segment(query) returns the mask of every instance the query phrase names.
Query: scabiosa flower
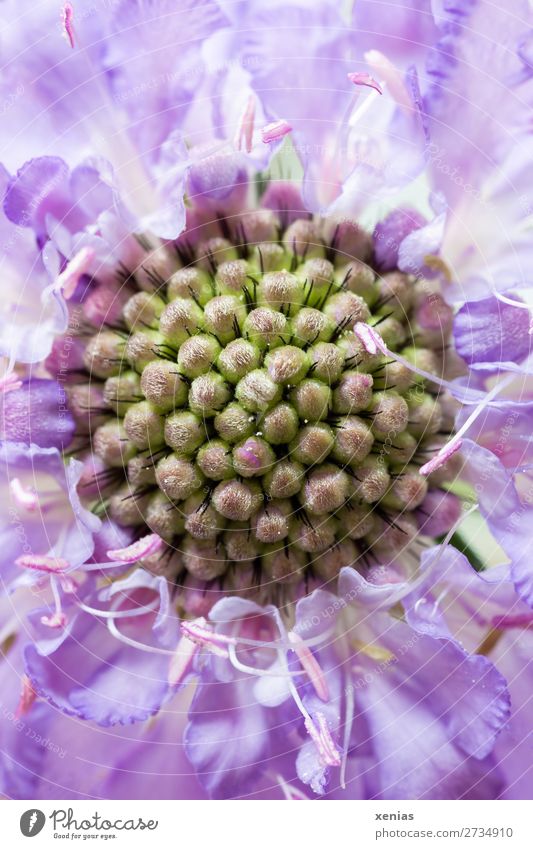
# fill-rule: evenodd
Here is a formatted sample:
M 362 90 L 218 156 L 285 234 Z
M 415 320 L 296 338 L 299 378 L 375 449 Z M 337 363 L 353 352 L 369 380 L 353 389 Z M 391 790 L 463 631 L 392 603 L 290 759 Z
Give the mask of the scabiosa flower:
M 407 56 L 397 44 L 416 11 L 399 5 L 381 44 L 369 3 L 357 10 L 366 62 L 349 57 L 350 31 L 331 4 L 298 1 L 269 9 L 246 3 L 246 36 L 238 33 L 236 7 L 210 2 L 191 20 L 191 48 L 154 98 L 128 100 L 146 66 L 133 46 L 146 29 L 165 62 L 173 56 L 176 11 L 165 4 L 121 4 L 95 27 L 95 41 L 82 42 L 71 3 L 64 7 L 65 48 L 76 50 L 105 91 L 120 92 L 130 124 L 123 138 L 141 143 L 137 159 L 149 179 L 118 187 L 136 168 L 114 172 L 95 158 L 80 165 L 48 155 L 36 157 L 4 180 L 3 221 L 13 304 L 27 303 L 17 292 L 20 279 L 29 287 L 29 304 L 14 310 L 24 334 L 6 322 L 0 337 L 8 365 L 2 383 L 2 473 L 11 508 L 3 531 L 1 643 L 9 664 L 0 671 L 8 694 L 0 737 L 8 766 L 0 773 L 4 792 L 17 798 L 53 795 L 163 797 L 493 798 L 527 792 L 528 778 L 519 775 L 514 740 L 530 733 L 516 670 L 522 650 L 501 650 L 530 627 L 533 580 L 528 558 L 530 401 L 521 389 L 530 369 L 530 317 L 520 277 L 458 301 L 454 277 L 467 284 L 447 250 L 458 197 L 435 179 L 434 220 L 408 204 L 392 209 L 371 231 L 358 216 L 369 199 L 401 187 L 420 171 L 448 89 L 443 66 L 435 66 L 431 44 L 442 57 L 443 41 L 460 56 L 466 38 L 453 10 L 417 21 L 418 48 Z M 304 170 L 304 200 L 295 184 L 254 173 L 291 142 Z M 463 526 L 477 514 L 510 566 L 485 571 Z M 199 112 L 208 89 L 219 113 L 228 96 L 245 104 L 236 128 L 216 121 L 207 139 Z M 295 26 L 310 34 L 284 88 L 269 85 L 280 63 L 290 62 Z M 65 756 L 44 746 L 25 751 L 16 723 L 30 721 L 41 737 L 58 743 Z M 50 114 L 77 143 L 79 104 L 68 98 L 69 107 Z M 379 120 L 371 123 L 377 158 L 362 156 L 367 142 L 363 117 L 384 102 Z M 33 57 L 43 77 L 58 85 L 53 56 Z M 96 106 L 102 99 L 74 57 L 72 64 Z M 435 82 L 421 94 L 418 74 L 426 57 Z M 317 88 L 323 92 L 325 120 L 312 121 Z M 272 51 L 273 20 L 280 27 L 279 51 Z M 242 68 L 228 66 L 229 55 L 242 58 Z M 345 137 L 347 157 L 336 155 Z M 509 689 L 519 708 L 512 714 Z

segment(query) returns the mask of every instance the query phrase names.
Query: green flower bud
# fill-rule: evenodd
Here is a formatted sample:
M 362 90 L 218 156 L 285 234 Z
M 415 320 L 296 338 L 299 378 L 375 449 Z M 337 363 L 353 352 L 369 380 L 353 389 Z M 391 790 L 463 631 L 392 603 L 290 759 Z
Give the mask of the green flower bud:
M 165 444 L 165 419 L 152 406 L 147 400 L 130 406 L 124 418 L 124 428 L 128 437 L 138 450 L 149 449 L 153 452 Z
M 137 452 L 137 448 L 129 438 L 123 425 L 120 420 L 111 420 L 97 428 L 93 436 L 93 446 L 94 453 L 104 461 L 109 466 L 116 468 L 124 468 L 128 462 Z
M 372 401 L 373 395 L 372 389 L 373 385 L 373 380 L 372 376 L 363 372 L 351 371 L 345 371 L 342 375 L 338 385 L 334 390 L 332 399 L 333 407 L 333 411 L 338 414 L 351 414 L 359 412 L 368 408 Z
M 326 464 L 312 471 L 308 476 L 300 496 L 302 503 L 310 513 L 319 515 L 335 513 L 347 500 L 351 489 L 349 476 L 335 465 Z
M 310 363 L 307 354 L 298 347 L 290 345 L 286 345 L 277 348 L 267 354 L 264 362 L 270 376 L 275 383 L 287 385 L 299 383 L 308 371 Z
M 105 330 L 97 334 L 90 339 L 84 353 L 84 364 L 92 376 L 104 379 L 119 374 L 121 369 L 124 365 L 126 353 L 124 339 L 117 333 Z
M 277 312 L 267 307 L 261 307 L 250 310 L 243 324 L 243 336 L 262 351 L 268 347 L 274 347 L 285 342 L 285 334 L 287 326 L 287 319 L 281 312 Z
M 240 335 L 240 330 L 247 316 L 246 308 L 241 299 L 232 295 L 223 295 L 212 298 L 206 305 L 204 312 L 205 326 L 207 331 L 213 334 L 221 344 L 225 344 Z
M 275 461 L 275 454 L 267 442 L 260 437 L 255 436 L 249 438 L 242 442 L 237 444 L 233 449 L 233 466 L 238 475 L 245 477 L 252 477 L 263 476 L 271 468 Z
M 324 342 L 318 342 L 309 349 L 309 356 L 311 363 L 311 371 L 314 377 L 315 377 L 331 386 L 336 383 L 341 377 L 345 363 L 345 359 L 344 354 L 338 346 L 332 343 Z
M 202 308 L 213 296 L 213 289 L 207 273 L 196 267 L 187 267 L 179 270 L 173 274 L 168 283 L 167 292 L 170 301 L 179 298 L 191 298 L 197 302 Z
M 374 439 L 371 430 L 363 420 L 355 416 L 348 416 L 341 419 L 335 427 L 335 441 L 332 453 L 333 458 L 344 465 L 356 466 L 364 460 L 371 451 Z
M 218 357 L 217 364 L 218 369 L 228 382 L 235 384 L 239 382 L 247 373 L 254 369 L 258 368 L 261 362 L 261 354 L 258 348 L 244 339 L 240 338 L 229 343 L 221 352 Z
M 290 393 L 290 399 L 300 419 L 305 423 L 316 421 L 327 418 L 329 414 L 330 410 L 332 395 L 330 387 L 319 380 L 307 379 L 302 381 L 299 385 L 293 388 Z
M 191 385 L 188 398 L 190 409 L 200 417 L 207 418 L 215 416 L 227 403 L 231 397 L 230 389 L 222 376 L 214 372 L 210 372 L 194 379 Z
M 281 388 L 271 377 L 266 369 L 254 369 L 240 380 L 235 389 L 235 396 L 244 408 L 251 412 L 264 412 L 273 406 L 281 398 Z
M 189 411 L 184 410 L 173 413 L 166 417 L 164 428 L 164 439 L 167 445 L 174 449 L 177 454 L 182 455 L 189 455 L 194 453 L 205 441 L 207 437 L 205 425 L 201 418 Z
M 128 300 L 123 309 L 123 315 L 125 323 L 129 330 L 147 328 L 145 329 L 158 330 L 160 317 L 165 307 L 165 302 L 159 297 L 148 292 L 139 292 L 134 295 Z
M 214 423 L 215 428 L 222 439 L 229 443 L 233 443 L 245 438 L 253 433 L 256 428 L 256 423 L 255 415 L 251 415 L 244 407 L 237 403 L 231 403 L 222 411 L 215 416 Z
M 144 395 L 155 407 L 163 412 L 168 412 L 184 405 L 188 399 L 189 385 L 178 372 L 176 363 L 164 360 L 156 359 L 146 365 L 142 371 L 141 382 L 141 388 Z
M 220 352 L 221 348 L 215 337 L 204 334 L 198 334 L 186 340 L 179 348 L 177 360 L 180 372 L 190 378 L 195 378 L 210 371 Z
M 182 533 L 185 529 L 185 519 L 182 511 L 175 506 L 162 491 L 155 491 L 149 498 L 146 510 L 146 523 L 152 532 L 157 534 L 170 543 L 176 535 Z
M 182 501 L 198 490 L 203 483 L 203 476 L 195 464 L 172 453 L 158 462 L 156 466 L 156 481 L 161 490 L 173 501 Z
M 160 319 L 160 331 L 167 342 L 174 346 L 179 346 L 195 333 L 202 329 L 204 322 L 204 313 L 198 304 L 191 298 L 176 298 L 165 307 Z
M 306 465 L 314 465 L 322 462 L 326 458 L 333 448 L 335 443 L 335 438 L 332 430 L 328 425 L 321 423 L 317 423 L 308 425 L 302 428 L 295 439 L 290 443 L 289 448 L 290 452 L 294 459 Z
M 261 431 L 267 442 L 273 445 L 280 445 L 289 443 L 297 434 L 299 427 L 299 420 L 298 415 L 294 407 L 287 403 L 281 402 L 264 414 L 260 422 Z
M 119 375 L 108 378 L 104 385 L 103 394 L 106 404 L 119 415 L 123 415 L 128 406 L 142 400 L 145 396 L 142 390 L 140 377 L 135 371 L 123 371 Z
M 277 463 L 273 469 L 265 475 L 263 482 L 266 493 L 272 498 L 278 498 L 285 499 L 297 494 L 301 489 L 305 473 L 305 469 L 300 463 L 286 459 Z
M 258 511 L 253 520 L 254 532 L 256 539 L 263 543 L 275 543 L 280 542 L 288 536 L 289 532 L 289 518 L 291 511 L 289 502 L 279 500 L 272 502 Z
M 260 488 L 251 481 L 245 481 L 232 480 L 219 483 L 213 492 L 212 502 L 216 510 L 224 517 L 236 521 L 247 521 L 262 503 L 263 497 Z
M 248 278 L 248 266 L 245 260 L 239 259 L 234 260 L 222 263 L 218 268 L 215 278 L 217 289 L 220 294 L 227 294 L 240 296 L 244 287 L 249 283 Z
M 227 442 L 217 439 L 212 439 L 200 448 L 197 455 L 197 462 L 198 466 L 206 478 L 214 480 L 222 480 L 234 477 L 235 473 L 233 465 L 231 448 Z
M 132 368 L 141 373 L 148 364 L 160 357 L 160 351 L 166 351 L 166 343 L 162 336 L 159 332 L 148 330 L 142 330 L 130 335 L 127 341 L 125 349 L 125 357 Z

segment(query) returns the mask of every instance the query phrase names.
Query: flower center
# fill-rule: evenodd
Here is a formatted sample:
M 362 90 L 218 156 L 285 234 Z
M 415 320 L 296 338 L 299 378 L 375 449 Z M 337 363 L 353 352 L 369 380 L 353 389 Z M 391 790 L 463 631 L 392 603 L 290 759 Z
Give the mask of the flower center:
M 441 487 L 450 473 L 440 467 L 426 479 L 419 471 L 442 446 L 453 425 L 453 415 L 438 386 L 415 372 L 441 375 L 452 315 L 426 284 L 395 270 L 380 276 L 373 266 L 369 238 L 346 220 L 333 228 L 310 219 L 295 220 L 280 237 L 266 211 L 260 237 L 212 238 L 192 250 L 179 246 L 177 259 L 162 247 L 123 281 L 112 302 L 99 303 L 97 286 L 82 307 L 98 330 L 88 334 L 81 368 L 66 389 L 84 446 L 93 448 L 81 488 L 95 512 L 108 512 L 119 525 L 135 528 L 138 539 L 154 533 L 165 542 L 142 551 L 141 566 L 179 582 L 189 575 L 203 582 L 217 581 L 233 591 L 271 582 L 293 584 L 310 574 L 323 581 L 333 580 L 342 566 L 398 557 L 419 532 L 427 491 Z M 353 327 L 375 328 L 385 347 L 372 349 Z

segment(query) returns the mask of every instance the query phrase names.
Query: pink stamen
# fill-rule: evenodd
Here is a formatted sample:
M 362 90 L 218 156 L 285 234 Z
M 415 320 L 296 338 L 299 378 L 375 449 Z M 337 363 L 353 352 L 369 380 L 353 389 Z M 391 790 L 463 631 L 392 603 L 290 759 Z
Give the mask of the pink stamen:
M 334 742 L 329 729 L 325 716 L 321 713 L 317 713 L 316 717 L 318 724 L 318 728 L 314 723 L 310 716 L 305 721 L 305 727 L 316 746 L 324 766 L 332 766 L 339 767 L 341 764 L 341 755 Z
M 65 571 L 69 568 L 69 564 L 67 560 L 61 558 L 42 555 L 23 555 L 15 560 L 15 565 L 23 568 L 27 568 L 52 574 L 59 574 Z
M 21 684 L 22 684 L 20 697 L 15 712 L 15 718 L 18 719 L 27 714 L 31 708 L 37 697 L 37 694 L 28 676 L 24 674 L 21 679 Z
M 244 147 L 247 153 L 250 153 L 252 149 L 252 144 L 255 121 L 255 97 L 250 95 L 240 120 L 235 139 L 235 146 L 239 151 Z
M 150 534 L 138 540 L 125 548 L 107 551 L 108 558 L 113 561 L 120 561 L 128 563 L 134 563 L 143 558 L 156 552 L 162 548 L 164 544 L 163 540 L 156 534 Z
M 74 10 L 72 5 L 70 2 L 66 2 L 62 9 L 61 18 L 64 34 L 69 43 L 71 48 L 74 49 L 75 45 L 73 21 L 74 15 Z
M 7 393 L 18 389 L 22 387 L 22 382 L 19 377 L 15 372 L 12 371 L 0 378 L 0 394 L 7 394 Z
M 228 657 L 227 645 L 236 645 L 237 641 L 235 639 L 222 634 L 217 634 L 212 630 L 203 617 L 196 620 L 182 622 L 180 628 L 183 635 L 194 643 L 202 647 L 206 647 L 216 655 L 224 658 Z
M 371 50 L 364 54 L 365 61 L 386 85 L 389 92 L 400 108 L 407 112 L 411 112 L 413 108 L 413 103 L 403 80 L 402 74 L 383 53 L 376 50 Z
M 95 252 L 92 248 L 84 247 L 73 257 L 62 272 L 58 276 L 54 288 L 56 290 L 62 290 L 64 297 L 68 300 L 72 297 L 81 276 L 88 272 L 95 258 Z
M 11 480 L 9 485 L 11 494 L 18 506 L 30 512 L 34 512 L 39 507 L 39 501 L 37 495 L 31 490 L 23 486 L 18 478 L 15 478 Z
M 363 72 L 358 73 L 354 72 L 355 73 L 348 73 L 347 78 L 353 85 L 366 86 L 374 89 L 378 94 L 382 95 L 383 91 L 381 87 L 374 78 L 367 73 Z
M 290 643 L 299 660 L 302 667 L 307 674 L 319 698 L 325 702 L 329 700 L 330 696 L 326 679 L 324 673 L 315 657 L 300 635 L 293 631 L 289 631 L 288 638 Z
M 42 624 L 51 628 L 56 629 L 64 628 L 67 622 L 67 618 L 65 614 L 61 611 L 56 611 L 50 615 L 45 615 L 41 616 L 40 620 Z
M 168 684 L 172 687 L 182 683 L 187 675 L 192 669 L 194 658 L 199 650 L 199 645 L 183 635 L 179 641 L 175 652 L 171 659 L 168 674 Z
M 265 126 L 261 132 L 263 143 L 267 144 L 280 139 L 292 131 L 292 128 L 285 119 L 281 119 Z
M 357 322 L 354 327 L 354 333 L 360 340 L 368 354 L 375 355 L 380 349 L 384 354 L 387 350 L 385 344 L 379 333 L 376 330 L 366 323 L 362 322 Z
M 457 438 L 452 440 L 440 449 L 436 456 L 426 463 L 419 469 L 419 473 L 423 476 L 429 475 L 446 463 L 451 456 L 461 449 L 462 444 L 462 440 Z

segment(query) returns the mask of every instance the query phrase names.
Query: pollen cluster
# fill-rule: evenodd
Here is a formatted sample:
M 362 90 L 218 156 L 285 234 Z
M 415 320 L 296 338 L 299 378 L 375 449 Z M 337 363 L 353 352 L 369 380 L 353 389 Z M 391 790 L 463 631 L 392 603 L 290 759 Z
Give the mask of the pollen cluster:
M 136 271 L 123 276 L 119 314 L 90 333 L 77 379 L 67 387 L 71 408 L 91 446 L 92 464 L 81 488 L 95 511 L 108 514 L 120 525 L 136 528 L 136 535 L 157 533 L 167 545 L 141 562 L 144 568 L 180 579 L 188 574 L 202 581 L 244 581 L 247 573 L 262 582 L 294 582 L 309 574 L 326 581 L 335 578 L 341 566 L 392 556 L 419 533 L 417 512 L 430 489 L 443 484 L 445 469 L 426 479 L 418 470 L 445 441 L 454 420 L 436 385 L 421 379 L 405 362 L 436 375 L 442 374 L 452 314 L 426 284 L 396 270 L 380 275 L 374 267 L 370 238 L 354 223 L 298 219 L 283 229 L 272 212 L 265 210 L 254 213 L 248 233 L 245 218 L 234 234 L 226 224 L 224 237 L 210 238 L 194 247 L 160 248 Z M 404 359 L 369 353 L 352 329 L 360 321 L 376 329 L 390 350 Z

